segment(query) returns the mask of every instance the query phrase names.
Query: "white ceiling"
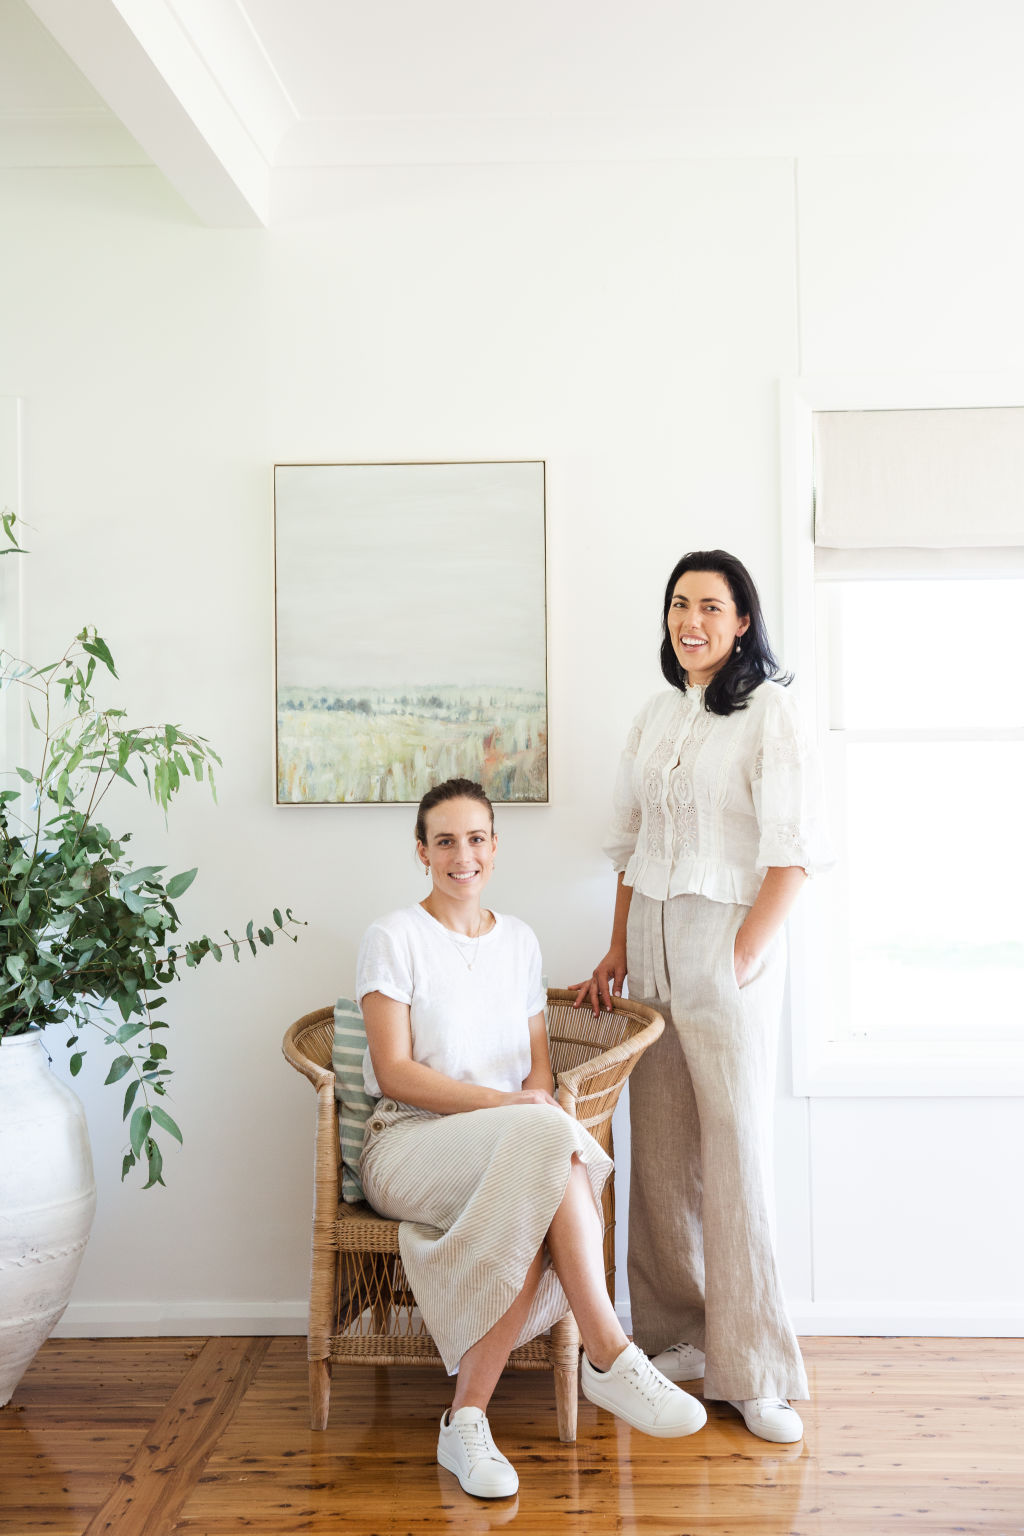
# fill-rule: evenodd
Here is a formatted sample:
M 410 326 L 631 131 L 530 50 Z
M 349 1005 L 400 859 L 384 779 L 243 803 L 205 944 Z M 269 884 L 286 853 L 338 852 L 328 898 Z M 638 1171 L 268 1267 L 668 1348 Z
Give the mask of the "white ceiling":
M 301 185 L 311 204 L 330 196 L 330 169 L 355 165 L 954 152 L 1017 153 L 1024 144 L 1024 7 L 1019 0 L 115 0 L 0 0 L 0 160 L 7 164 L 156 163 L 200 216 L 211 223 L 267 225 Z

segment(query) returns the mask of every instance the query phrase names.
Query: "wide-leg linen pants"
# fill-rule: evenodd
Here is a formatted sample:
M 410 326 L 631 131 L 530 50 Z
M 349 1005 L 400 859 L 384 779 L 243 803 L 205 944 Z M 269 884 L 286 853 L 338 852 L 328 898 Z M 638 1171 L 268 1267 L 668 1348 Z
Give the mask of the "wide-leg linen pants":
M 520 1104 L 442 1115 L 383 1099 L 368 1120 L 360 1166 L 361 1179 L 368 1201 L 383 1215 L 400 1220 L 399 1249 L 418 1306 L 449 1374 L 456 1374 L 462 1355 L 502 1317 L 522 1290 L 527 1271 L 541 1247 L 568 1185 L 574 1154 L 586 1168 L 596 1205 L 612 1168 L 611 1160 L 587 1130 L 560 1108 L 543 1104 Z M 521 1345 L 547 1330 L 570 1309 L 555 1272 L 548 1262 L 517 1342 Z
M 664 1034 L 641 1057 L 630 1078 L 631 1166 L 628 1269 L 634 1338 L 649 1355 L 683 1340 L 706 1352 L 705 1397 L 713 1399 L 807 1398 L 808 1386 L 800 1352 L 782 1298 L 771 1229 L 772 1131 L 777 1040 L 785 971 L 785 940 L 780 932 L 741 989 L 735 982 L 733 941 L 750 908 L 687 894 L 659 902 L 634 891 L 628 919 L 627 962 L 630 996 L 656 1007 L 667 1019 Z

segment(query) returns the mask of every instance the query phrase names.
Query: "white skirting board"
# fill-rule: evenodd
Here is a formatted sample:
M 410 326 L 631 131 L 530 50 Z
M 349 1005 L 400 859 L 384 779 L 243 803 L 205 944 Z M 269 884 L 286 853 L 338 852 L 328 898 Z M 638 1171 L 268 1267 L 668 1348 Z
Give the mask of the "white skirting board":
M 234 1302 L 70 1304 L 51 1336 L 58 1338 L 177 1337 L 305 1335 L 307 1327 L 308 1301 L 243 1303 Z
M 300 1300 L 279 1303 L 235 1302 L 70 1304 L 52 1336 L 60 1338 L 304 1335 L 306 1331 L 307 1302 Z M 934 1337 L 1024 1337 L 1024 1306 L 1009 1302 L 970 1306 L 910 1304 L 903 1300 L 866 1303 L 838 1300 L 812 1301 L 805 1299 L 792 1302 L 789 1315 L 799 1335 Z M 618 1303 L 617 1312 L 627 1333 L 632 1330 L 628 1304 Z

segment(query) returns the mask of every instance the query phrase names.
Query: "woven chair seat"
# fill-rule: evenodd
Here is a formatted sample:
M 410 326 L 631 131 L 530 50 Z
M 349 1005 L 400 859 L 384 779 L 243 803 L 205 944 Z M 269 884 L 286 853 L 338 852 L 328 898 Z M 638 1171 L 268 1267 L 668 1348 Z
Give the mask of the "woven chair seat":
M 312 1261 L 308 1342 L 311 1422 L 314 1429 L 325 1429 L 329 1410 L 331 1366 L 347 1362 L 377 1366 L 442 1364 L 419 1312 L 401 1260 L 398 1238 L 399 1223 L 379 1215 L 366 1202 L 348 1203 L 340 1199 L 340 1145 L 332 1061 L 333 1008 L 322 1008 L 297 1020 L 286 1032 L 282 1048 L 287 1061 L 311 1082 L 317 1093 Z M 573 1009 L 571 992 L 549 989 L 547 1013 L 549 1042 L 559 1104 L 585 1126 L 609 1155 L 613 1152 L 611 1121 L 621 1090 L 640 1055 L 663 1031 L 662 1016 L 644 1005 L 616 999 L 613 1008 L 595 1017 L 590 1008 Z M 547 1333 L 512 1351 L 508 1364 L 517 1368 L 554 1370 L 560 1439 L 575 1440 L 579 1336 L 570 1312 Z M 614 1303 L 614 1175 L 607 1182 L 602 1200 L 606 1281 Z

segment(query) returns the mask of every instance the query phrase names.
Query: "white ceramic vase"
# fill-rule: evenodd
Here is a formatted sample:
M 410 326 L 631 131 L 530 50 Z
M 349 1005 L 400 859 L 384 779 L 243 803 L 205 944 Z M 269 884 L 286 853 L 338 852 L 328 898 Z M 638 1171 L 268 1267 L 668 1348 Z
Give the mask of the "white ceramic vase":
M 10 1398 L 28 1365 L 65 1310 L 90 1232 L 96 1200 L 90 1145 L 83 1106 L 75 1094 L 53 1073 L 38 1033 L 7 1037 L 0 1041 L 0 1406 Z

